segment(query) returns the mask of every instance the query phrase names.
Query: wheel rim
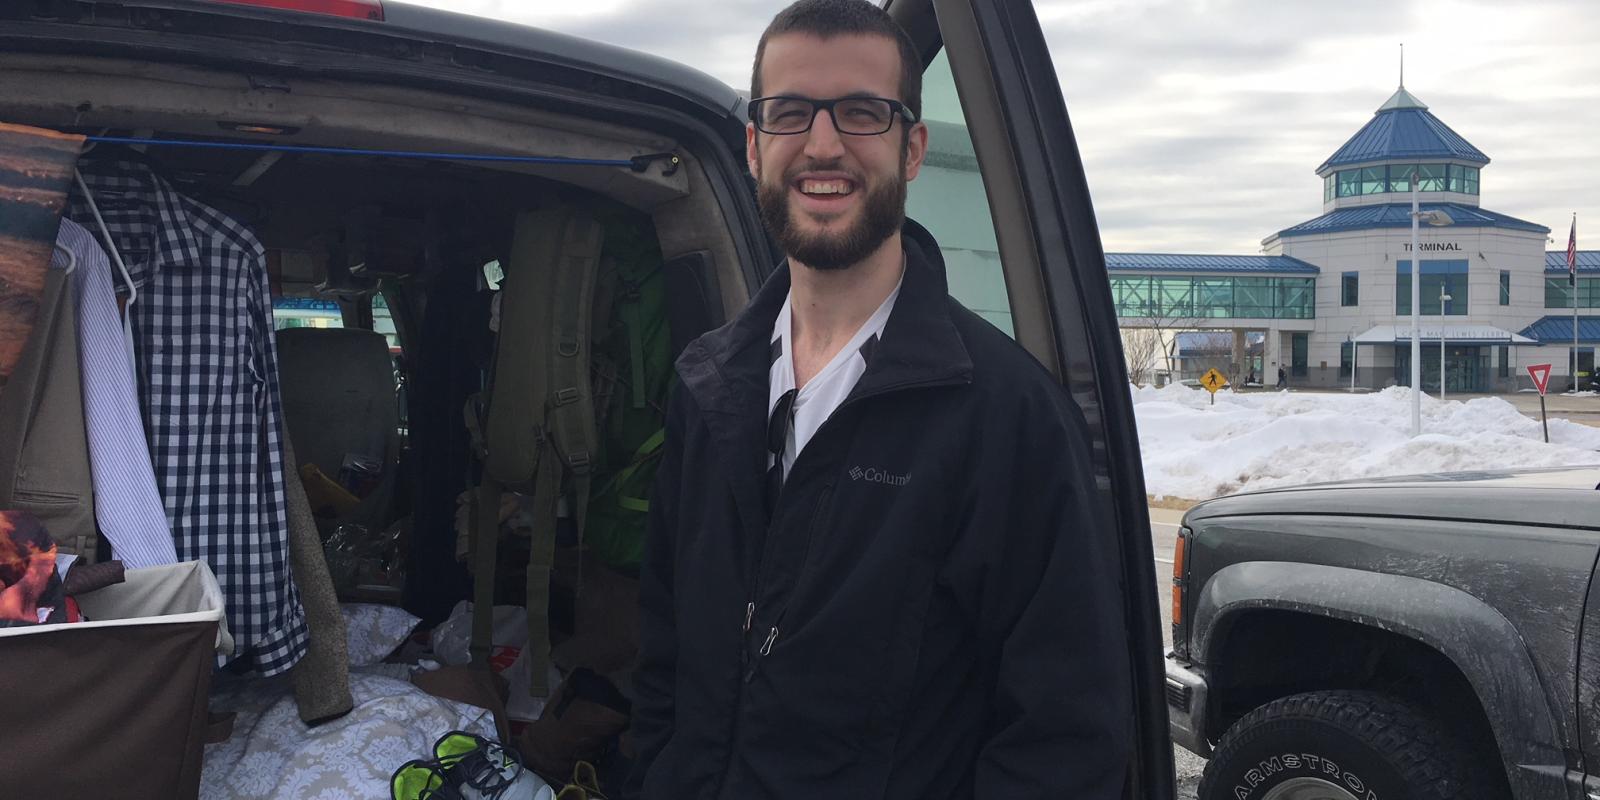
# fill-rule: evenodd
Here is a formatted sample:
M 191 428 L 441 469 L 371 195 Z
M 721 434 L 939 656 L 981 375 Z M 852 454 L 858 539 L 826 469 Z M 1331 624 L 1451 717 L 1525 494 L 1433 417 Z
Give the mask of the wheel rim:
M 1318 778 L 1298 777 L 1274 787 L 1263 796 L 1262 800 L 1360 800 L 1356 796 L 1336 784 Z

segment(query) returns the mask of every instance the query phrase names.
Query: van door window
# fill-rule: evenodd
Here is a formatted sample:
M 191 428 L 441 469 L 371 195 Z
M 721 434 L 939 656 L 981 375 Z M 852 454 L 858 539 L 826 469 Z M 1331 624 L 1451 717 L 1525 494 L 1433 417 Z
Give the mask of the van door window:
M 997 240 L 977 161 L 945 52 L 941 51 L 923 75 L 923 118 L 929 129 L 928 149 L 922 169 L 908 189 L 907 216 L 926 227 L 939 243 L 946 264 L 950 295 L 1009 335 L 1013 335 L 1012 315 L 999 254 Z

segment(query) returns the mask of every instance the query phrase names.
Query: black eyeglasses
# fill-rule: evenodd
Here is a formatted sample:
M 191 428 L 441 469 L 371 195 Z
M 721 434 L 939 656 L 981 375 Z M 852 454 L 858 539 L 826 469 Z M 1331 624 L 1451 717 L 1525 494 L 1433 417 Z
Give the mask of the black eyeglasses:
M 909 124 L 918 120 L 905 104 L 892 99 L 873 97 L 847 97 L 824 100 L 793 96 L 771 96 L 753 99 L 749 104 L 750 119 L 759 131 L 773 135 L 792 135 L 809 132 L 820 109 L 828 110 L 839 133 L 862 136 L 879 135 L 890 131 L 897 116 Z

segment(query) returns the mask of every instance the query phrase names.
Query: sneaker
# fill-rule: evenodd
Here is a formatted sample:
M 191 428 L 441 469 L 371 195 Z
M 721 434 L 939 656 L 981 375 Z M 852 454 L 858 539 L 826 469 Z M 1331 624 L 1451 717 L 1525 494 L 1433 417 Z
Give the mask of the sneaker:
M 454 730 L 435 742 L 435 760 L 414 760 L 402 765 L 390 779 L 393 800 L 554 800 L 554 790 L 534 773 L 524 767 L 514 751 L 484 737 Z

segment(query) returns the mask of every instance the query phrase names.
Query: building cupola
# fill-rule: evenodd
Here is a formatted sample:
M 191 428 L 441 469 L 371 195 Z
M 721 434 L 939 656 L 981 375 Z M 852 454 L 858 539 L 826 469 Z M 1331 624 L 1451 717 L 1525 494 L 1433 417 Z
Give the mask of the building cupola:
M 1371 120 L 1315 170 L 1324 180 L 1324 211 L 1338 208 L 1409 201 L 1411 174 L 1417 174 L 1423 202 L 1447 202 L 1473 206 L 1479 206 L 1480 170 L 1491 159 L 1431 113 L 1429 107 L 1404 87 L 1403 78 L 1399 87 L 1376 111 Z

